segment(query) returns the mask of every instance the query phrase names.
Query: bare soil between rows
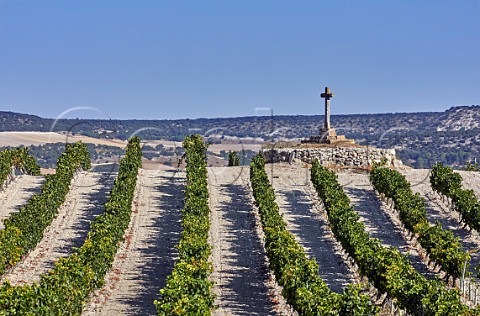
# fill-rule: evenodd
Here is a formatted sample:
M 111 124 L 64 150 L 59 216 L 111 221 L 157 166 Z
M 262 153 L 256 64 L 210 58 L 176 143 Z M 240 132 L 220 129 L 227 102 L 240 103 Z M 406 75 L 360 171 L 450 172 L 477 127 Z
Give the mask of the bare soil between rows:
M 268 164 L 266 169 L 270 176 L 271 182 L 275 190 L 276 199 L 287 225 L 287 229 L 294 235 L 297 241 L 305 248 L 306 252 L 310 257 L 315 258 L 319 266 L 319 274 L 333 292 L 342 293 L 346 285 L 357 281 L 353 271 L 349 267 L 341 254 L 341 246 L 335 239 L 328 226 L 327 218 L 322 215 L 321 205 L 316 198 L 316 194 L 310 184 L 310 169 L 294 165 L 279 164 L 270 169 Z
M 90 172 L 79 172 L 74 178 L 71 185 L 64 202 L 59 208 L 57 217 L 53 220 L 50 226 L 46 228 L 42 239 L 34 250 L 31 251 L 23 261 L 2 277 L 2 281 L 9 280 L 12 285 L 30 284 L 39 280 L 41 274 L 45 273 L 54 267 L 54 263 L 60 258 L 69 256 L 73 251 L 72 247 L 80 247 L 83 243 L 87 235 L 90 228 L 90 224 L 96 216 L 100 215 L 104 210 L 103 206 L 106 201 L 112 186 L 115 175 Z
M 146 170 L 140 169 L 132 209 L 132 213 L 130 223 L 124 236 L 124 241 L 121 245 L 115 257 L 112 267 L 105 277 L 105 285 L 91 296 L 85 307 L 82 315 L 156 315 L 154 300 L 160 298 L 159 290 L 165 286 L 167 277 L 171 272 L 178 253 L 175 247 L 179 243 L 180 235 L 181 211 L 183 207 L 183 192 L 185 184 L 185 173 L 165 170 Z
M 367 173 L 355 173 L 346 171 L 337 173 L 339 181 L 354 206 L 354 210 L 359 214 L 361 220 L 365 225 L 367 231 L 371 237 L 379 239 L 383 246 L 396 248 L 407 257 L 414 268 L 428 279 L 435 279 L 436 275 L 428 267 L 424 261 L 420 256 L 416 248 L 411 245 L 406 239 L 402 232 L 399 221 L 394 222 L 390 216 L 386 204 L 381 202 L 369 180 Z
M 7 184 L 4 190 L 0 191 L 0 230 L 4 228 L 4 219 L 8 218 L 13 212 L 17 212 L 33 195 L 38 193 L 41 191 L 41 187 L 44 181 L 44 177 L 38 176 L 21 175 L 16 177 L 13 181 Z
M 222 167 L 218 168 L 208 168 L 209 187 L 211 218 L 211 230 L 210 242 L 213 247 L 212 254 L 212 261 L 214 269 L 211 280 L 215 282 L 214 291 L 216 298 L 215 304 L 217 308 L 213 311 L 211 315 L 291 315 L 292 311 L 281 296 L 280 289 L 273 279 L 273 275 L 269 270 L 260 227 L 258 214 L 254 208 L 249 181 L 248 167 Z
M 425 198 L 427 214 L 427 218 L 432 225 L 437 221 L 441 223 L 444 228 L 452 231 L 455 237 L 458 237 L 466 252 L 480 249 L 480 238 L 479 233 L 473 230 L 469 230 L 465 225 L 459 221 L 459 214 L 451 209 L 451 205 L 448 205 L 439 195 L 435 194 L 431 187 L 429 178 L 430 170 L 422 169 L 401 171 L 407 178 L 407 180 L 411 183 L 413 192 L 418 193 Z M 480 184 L 478 175 L 473 172 L 461 172 L 464 181 L 462 183 L 465 189 L 473 189 L 477 194 L 480 193 Z M 475 269 L 480 263 L 480 253 L 476 251 L 471 253 L 471 261 L 467 270 L 476 275 Z

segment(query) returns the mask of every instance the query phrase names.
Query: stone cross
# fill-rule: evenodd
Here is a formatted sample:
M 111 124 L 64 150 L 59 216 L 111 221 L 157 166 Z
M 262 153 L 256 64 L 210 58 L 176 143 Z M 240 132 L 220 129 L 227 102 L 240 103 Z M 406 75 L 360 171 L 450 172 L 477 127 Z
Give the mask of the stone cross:
M 325 92 L 323 93 L 321 93 L 321 98 L 324 98 L 325 100 L 325 126 L 324 126 L 327 131 L 330 129 L 330 98 L 334 97 L 334 94 L 331 92 L 329 87 L 325 87 Z

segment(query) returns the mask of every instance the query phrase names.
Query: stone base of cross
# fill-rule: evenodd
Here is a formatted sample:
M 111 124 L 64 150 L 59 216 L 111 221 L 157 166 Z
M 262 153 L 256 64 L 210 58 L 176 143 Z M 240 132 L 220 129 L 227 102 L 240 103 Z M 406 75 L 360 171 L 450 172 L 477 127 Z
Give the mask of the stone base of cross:
M 346 136 L 342 135 L 337 135 L 336 130 L 332 128 L 327 129 L 323 128 L 321 128 L 318 136 L 313 136 L 308 139 L 309 140 L 303 141 L 301 142 L 304 143 L 309 143 L 330 144 L 339 144 L 343 143 L 348 144 L 355 144 L 355 141 L 351 139 L 347 139 Z

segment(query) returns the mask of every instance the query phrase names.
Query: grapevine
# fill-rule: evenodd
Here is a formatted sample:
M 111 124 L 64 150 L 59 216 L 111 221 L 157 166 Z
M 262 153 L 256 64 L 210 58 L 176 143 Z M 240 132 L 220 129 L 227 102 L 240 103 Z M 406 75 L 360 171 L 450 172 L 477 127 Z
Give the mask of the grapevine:
M 24 173 L 31 175 L 38 176 L 40 175 L 40 167 L 37 163 L 34 157 L 29 154 L 28 148 L 24 147 L 23 148 L 13 149 L 7 149 L 0 152 L 0 183 L 4 183 L 8 180 L 12 173 L 12 167 L 20 170 Z
M 165 288 L 160 290 L 161 299 L 154 302 L 157 309 L 158 315 L 210 315 L 213 308 L 214 297 L 211 291 L 213 284 L 208 278 L 213 269 L 209 257 L 211 253 L 211 247 L 207 241 L 210 227 L 209 216 L 210 211 L 208 201 L 207 175 L 206 162 L 206 146 L 201 137 L 197 135 L 187 136 L 183 144 L 187 165 L 187 184 L 185 190 L 185 205 L 183 210 L 182 223 L 183 230 L 178 247 L 179 251 L 179 258 L 175 264 L 172 273 L 168 276 Z
M 283 286 L 283 295 L 292 306 L 302 315 L 375 315 L 379 309 L 373 305 L 367 295 L 360 294 L 358 286 L 352 285 L 347 286 L 343 294 L 339 294 L 332 292 L 318 274 L 318 265 L 314 259 L 308 259 L 302 246 L 297 243 L 291 233 L 287 231 L 285 222 L 279 212 L 279 208 L 275 200 L 275 194 L 265 171 L 265 163 L 261 155 L 256 155 L 251 162 L 250 176 L 255 202 L 259 210 L 263 229 L 265 233 L 265 245 L 268 258 L 279 284 Z
M 473 229 L 480 233 L 480 204 L 473 190 L 466 190 L 462 188 L 462 178 L 460 174 L 456 172 L 453 172 L 452 168 L 448 167 L 444 167 L 442 163 L 437 163 L 433 168 L 430 177 L 430 182 L 433 189 L 436 192 L 451 199 L 453 203 L 454 209 L 456 211 L 460 214 L 461 220 Z
M 400 219 L 407 229 L 414 234 L 418 234 L 418 240 L 422 246 L 428 252 L 431 259 L 441 266 L 443 270 L 453 277 L 458 278 L 461 274 L 462 268 L 464 263 L 469 260 L 469 254 L 465 252 L 458 238 L 455 238 L 452 232 L 442 228 L 442 225 L 438 222 L 431 226 L 426 218 L 425 200 L 418 194 L 413 193 L 406 178 L 397 171 L 384 167 L 377 166 L 370 172 L 370 180 L 377 191 L 388 198 L 393 200 L 395 209 L 399 212 Z
M 141 166 L 141 154 L 140 141 L 138 137 L 133 137 L 128 143 L 125 157 L 120 160 L 119 173 L 105 207 L 105 212 L 92 222 L 88 236 L 83 245 L 68 257 L 59 259 L 55 264 L 54 268 L 46 274 L 41 275 L 40 281 L 29 285 L 12 287 L 7 280 L 0 289 L 0 315 L 79 315 L 88 296 L 92 291 L 101 287 L 104 283 L 104 276 L 111 266 L 124 233 L 129 223 L 138 170 Z M 85 148 L 82 156 L 89 155 Z M 74 170 L 73 166 L 65 166 L 69 170 Z M 88 161 L 83 162 L 88 165 Z
M 64 201 L 75 172 L 82 167 L 85 170 L 90 168 L 90 157 L 85 145 L 80 142 L 73 144 L 67 144 L 65 151 L 58 159 L 56 172 L 53 176 L 48 174 L 39 194 L 34 195 L 18 212 L 14 213 L 4 221 L 5 229 L 0 231 L 0 275 L 4 274 L 8 269 L 18 263 L 27 252 L 35 247 L 39 241 L 43 238 L 43 231 L 52 221 L 57 214 L 57 210 Z M 16 154 L 11 154 L 15 157 Z
M 407 310 L 410 314 L 426 316 L 432 315 L 474 315 L 477 310 L 470 310 L 460 302 L 460 292 L 456 289 L 447 290 L 443 282 L 435 280 L 428 280 L 413 268 L 407 258 L 400 253 L 396 248 L 382 246 L 378 239 L 370 238 L 363 223 L 359 221 L 359 216 L 354 210 L 348 197 L 339 183 L 335 174 L 319 164 L 318 160 L 314 160 L 311 171 L 311 179 L 319 197 L 323 200 L 333 232 L 346 251 L 352 256 L 359 267 L 360 273 L 368 278 L 380 291 L 385 292 L 391 297 L 396 299 L 399 305 Z

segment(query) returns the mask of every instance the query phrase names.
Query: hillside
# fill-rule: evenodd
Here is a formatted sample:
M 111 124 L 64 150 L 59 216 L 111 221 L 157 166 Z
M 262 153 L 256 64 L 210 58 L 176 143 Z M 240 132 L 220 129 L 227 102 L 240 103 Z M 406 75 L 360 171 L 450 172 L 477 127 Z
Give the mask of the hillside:
M 457 131 L 463 129 L 467 130 L 476 129 L 480 128 L 480 111 L 478 106 L 473 106 L 469 107 L 454 107 L 448 110 L 441 115 L 437 120 L 434 125 L 437 131 Z
M 54 119 L 40 117 L 32 115 L 0 111 L 0 131 L 35 131 L 39 132 L 64 131 L 102 138 L 115 138 L 124 139 L 129 136 L 132 132 L 145 127 L 153 129 L 144 131 L 141 135 L 150 135 L 161 138 L 180 140 L 188 133 L 194 131 L 199 131 L 204 133 L 208 131 L 221 132 L 225 135 L 240 137 L 260 137 L 266 139 L 274 132 L 275 137 L 296 138 L 307 137 L 318 130 L 319 125 L 323 120 L 323 115 L 276 115 L 272 117 L 264 116 L 255 116 L 226 118 L 163 120 L 108 120 L 86 119 L 59 119 L 52 130 Z M 422 126 L 425 121 L 430 122 L 435 121 L 445 113 L 438 112 L 428 112 L 424 113 L 401 113 L 332 115 L 332 125 L 349 133 L 377 133 L 379 129 L 384 130 L 395 127 L 417 128 Z
M 419 168 L 429 167 L 438 161 L 459 167 L 475 159 L 480 147 L 480 138 L 478 134 L 480 122 L 480 106 L 470 106 L 454 107 L 444 112 L 395 113 L 379 114 L 362 114 L 332 115 L 332 124 L 338 132 L 356 140 L 359 144 L 381 147 L 396 147 L 399 157 L 407 164 Z M 199 133 L 207 137 L 214 143 L 251 143 L 272 142 L 280 140 L 298 140 L 316 134 L 323 121 L 323 115 L 297 115 L 293 116 L 277 115 L 272 117 L 268 116 L 202 119 L 158 120 L 104 120 L 82 119 L 63 119 L 56 122 L 53 131 L 75 134 L 96 138 L 125 140 L 137 131 L 143 130 L 137 134 L 143 139 L 160 139 L 180 141 L 188 134 Z M 17 131 L 49 132 L 55 120 L 31 115 L 8 112 L 0 112 L 0 132 Z

